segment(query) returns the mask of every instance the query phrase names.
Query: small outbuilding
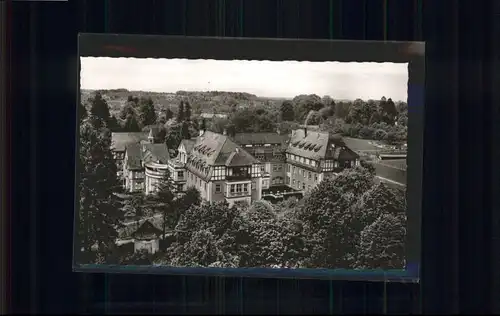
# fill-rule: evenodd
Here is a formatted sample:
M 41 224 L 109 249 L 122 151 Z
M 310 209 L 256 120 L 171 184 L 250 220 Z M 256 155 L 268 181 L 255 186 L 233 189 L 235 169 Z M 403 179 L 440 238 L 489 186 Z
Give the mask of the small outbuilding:
M 155 254 L 159 249 L 160 238 L 162 235 L 162 230 L 155 226 L 152 222 L 148 220 L 141 224 L 137 230 L 131 235 L 134 240 L 134 251 L 137 252 L 142 250 L 146 250 L 150 253 Z

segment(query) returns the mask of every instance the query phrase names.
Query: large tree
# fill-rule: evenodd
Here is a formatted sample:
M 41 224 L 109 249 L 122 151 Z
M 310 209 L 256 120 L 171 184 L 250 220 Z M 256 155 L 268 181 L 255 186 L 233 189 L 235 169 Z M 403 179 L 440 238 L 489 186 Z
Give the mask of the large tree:
M 200 206 L 195 206 L 190 208 L 182 214 L 174 232 L 175 240 L 169 248 L 168 253 L 168 259 L 173 266 L 234 267 L 239 267 L 238 245 L 242 241 L 238 239 L 238 233 L 241 221 L 240 210 L 235 206 L 229 207 L 226 202 L 218 202 L 210 203 L 206 202 Z
M 167 121 L 173 118 L 174 116 L 174 114 L 170 108 L 167 108 L 166 112 L 165 110 L 165 117 Z
M 284 121 L 294 121 L 295 115 L 294 111 L 293 104 L 290 100 L 285 100 L 281 105 L 280 109 L 281 119 Z
M 346 119 L 347 123 L 351 123 L 364 125 L 368 125 L 372 116 L 377 110 L 375 106 L 368 103 L 360 99 L 356 99 L 351 106 L 349 110 L 349 113 Z
M 311 95 L 299 95 L 293 98 L 294 108 L 295 117 L 298 122 L 303 123 L 306 117 L 310 111 L 318 111 L 324 107 L 321 98 L 317 95 L 313 94 Z
M 239 247 L 238 252 L 240 259 L 240 267 L 286 267 L 290 268 L 299 267 L 305 255 L 305 244 L 301 224 L 292 218 L 275 213 L 273 206 L 262 201 L 255 201 L 250 207 L 242 212 L 242 218 L 239 235 L 242 241 Z
M 104 126 L 101 127 L 109 127 L 110 117 L 111 117 L 108 104 L 107 103 L 100 92 L 99 91 L 95 93 L 94 97 L 90 99 L 90 114 L 94 117 L 99 119 L 98 121 L 94 121 L 94 123 L 97 122 L 102 122 L 100 123 Z
M 177 114 L 177 118 L 176 118 L 179 123 L 184 121 L 185 117 L 184 102 L 185 101 L 181 101 L 179 105 Z
M 191 137 L 190 129 L 189 128 L 189 124 L 187 122 L 183 122 L 181 125 L 181 135 L 182 139 L 190 139 Z
M 189 121 L 191 120 L 192 110 L 192 108 L 189 102 L 187 101 L 185 102 L 184 113 L 184 120 Z
M 305 260 L 305 266 L 312 268 L 349 268 L 353 263 L 356 257 L 356 228 L 348 224 L 353 221 L 354 214 L 352 208 L 359 197 L 373 185 L 373 175 L 361 168 L 349 169 L 340 173 L 337 177 L 325 179 L 305 197 L 303 207 L 298 208 L 294 216 L 303 223 L 304 233 L 310 254 Z
M 151 125 L 156 123 L 157 117 L 153 101 L 150 97 L 146 99 L 142 100 L 139 112 L 139 117 L 140 125 L 143 126 Z
M 403 269 L 406 263 L 405 258 L 406 219 L 405 214 L 397 214 L 383 213 L 374 222 L 369 225 L 361 232 L 358 247 L 358 256 L 356 264 L 356 268 L 365 269 Z
M 128 115 L 124 123 L 123 127 L 123 131 L 126 132 L 138 132 L 141 130 L 138 122 L 137 121 L 136 116 L 132 114 Z
M 97 245 L 99 250 L 104 251 L 110 244 L 114 244 L 115 239 L 118 235 L 117 230 L 123 218 L 123 212 L 119 209 L 119 205 L 113 192 L 120 186 L 117 177 L 117 168 L 111 150 L 111 142 L 109 131 L 102 128 L 96 129 L 94 123 L 99 119 L 91 116 L 80 125 L 79 154 L 78 170 L 79 174 L 79 218 L 78 243 L 81 249 L 77 249 L 78 253 L 83 249 L 84 254 L 90 255 L 92 246 Z M 103 122 L 97 126 L 104 125 Z M 80 257 L 79 259 L 87 260 Z

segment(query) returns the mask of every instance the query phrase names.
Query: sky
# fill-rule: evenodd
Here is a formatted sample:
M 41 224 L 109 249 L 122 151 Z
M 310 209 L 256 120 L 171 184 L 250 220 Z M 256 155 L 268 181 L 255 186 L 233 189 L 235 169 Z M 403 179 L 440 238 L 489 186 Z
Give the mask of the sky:
M 190 91 L 212 91 L 247 92 L 261 97 L 290 98 L 302 94 L 316 94 L 320 96 L 328 95 L 335 99 L 379 99 L 383 96 L 398 101 L 407 101 L 408 63 L 313 62 L 301 61 L 266 61 L 244 60 L 169 59 L 137 58 L 80 57 L 81 65 L 80 81 L 81 89 L 127 89 L 133 91 L 167 92 L 174 93 L 179 90 Z

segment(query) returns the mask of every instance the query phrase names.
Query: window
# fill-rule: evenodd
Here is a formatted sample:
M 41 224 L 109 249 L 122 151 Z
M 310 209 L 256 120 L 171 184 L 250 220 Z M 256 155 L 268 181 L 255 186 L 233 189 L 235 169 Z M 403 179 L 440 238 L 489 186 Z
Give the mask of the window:
M 274 164 L 272 166 L 274 172 L 276 172 L 278 169 L 278 165 Z
M 296 180 L 294 178 L 293 180 L 293 186 L 297 185 L 296 184 Z
M 311 179 L 312 177 L 312 173 L 310 172 L 308 172 L 308 179 Z
M 336 169 L 337 167 L 338 169 L 339 165 L 338 160 L 337 162 L 336 160 L 334 165 Z
M 235 192 L 235 186 L 233 183 L 230 187 L 230 192 L 233 193 Z
M 313 176 L 315 177 L 315 181 L 318 181 L 318 175 L 316 174 Z
M 221 191 L 221 185 L 220 184 L 216 184 L 215 187 L 215 191 L 216 193 L 220 193 Z
M 305 190 L 306 188 L 306 184 L 304 183 L 302 183 L 302 189 Z
M 207 190 L 207 183 L 204 183 L 204 188 L 206 192 Z
M 255 180 L 251 182 L 251 187 L 253 191 L 256 187 L 256 184 Z
M 290 178 L 288 175 L 286 178 L 286 184 L 289 185 L 290 183 Z
M 201 179 L 199 179 L 198 181 L 200 188 L 201 186 Z
M 289 164 L 288 166 L 287 164 L 287 172 L 290 172 L 290 168 L 291 169 Z
M 178 178 L 183 178 L 184 176 L 184 172 L 182 171 L 178 171 Z
M 180 183 L 177 187 L 177 191 L 180 191 L 178 192 L 183 191 L 183 185 L 181 184 Z
M 242 184 L 237 184 L 236 187 L 236 192 L 242 192 Z
M 244 184 L 243 186 L 243 190 L 244 192 L 248 192 L 248 184 Z

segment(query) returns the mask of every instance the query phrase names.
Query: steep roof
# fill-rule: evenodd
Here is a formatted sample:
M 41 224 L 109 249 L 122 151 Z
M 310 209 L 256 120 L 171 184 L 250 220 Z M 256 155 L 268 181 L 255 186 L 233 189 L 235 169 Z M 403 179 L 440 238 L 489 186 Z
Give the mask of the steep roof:
M 142 157 L 141 149 L 141 145 L 138 143 L 133 143 L 126 146 L 126 150 L 125 150 L 127 169 L 132 170 L 142 169 L 141 161 Z
M 250 165 L 259 161 L 229 138 L 228 136 L 206 131 L 203 135 L 199 136 L 194 139 L 194 143 L 190 152 L 186 166 L 190 171 L 205 179 L 209 179 L 211 176 L 211 170 L 207 167 L 214 166 L 241 166 Z M 189 142 L 187 146 L 192 146 Z
M 231 137 L 236 143 L 240 145 L 269 144 L 281 144 L 286 143 L 289 139 L 289 135 L 269 132 L 264 132 L 260 133 L 238 133 Z
M 320 132 L 307 130 L 307 135 L 304 129 L 299 129 L 292 132 L 292 135 L 287 149 L 287 153 L 296 155 L 311 159 L 317 160 L 331 158 L 339 160 L 346 159 L 354 159 L 360 157 L 346 146 L 341 136 L 336 134 L 330 134 L 327 132 Z
M 151 221 L 147 220 L 139 226 L 139 227 L 132 235 L 133 238 L 139 240 L 150 240 L 159 238 L 161 236 L 162 232 L 159 228 L 154 225 Z
M 139 143 L 143 140 L 147 140 L 149 132 L 137 132 L 131 133 L 113 132 L 112 135 L 112 147 L 114 151 L 124 151 L 127 145 L 135 143 Z
M 141 161 L 147 162 L 151 161 L 166 164 L 169 159 L 169 154 L 168 147 L 164 144 L 144 144 L 134 143 L 126 146 L 127 167 L 129 170 L 133 170 L 142 169 Z
M 169 151 L 167 145 L 163 143 L 159 144 L 144 144 L 143 147 L 143 160 L 146 162 L 150 161 L 162 163 L 160 164 L 166 164 L 167 162 L 170 158 Z
M 196 140 L 194 139 L 183 139 L 181 142 L 181 143 L 185 148 L 187 153 L 191 152 L 191 151 L 195 144 Z

